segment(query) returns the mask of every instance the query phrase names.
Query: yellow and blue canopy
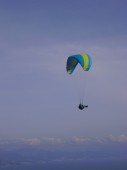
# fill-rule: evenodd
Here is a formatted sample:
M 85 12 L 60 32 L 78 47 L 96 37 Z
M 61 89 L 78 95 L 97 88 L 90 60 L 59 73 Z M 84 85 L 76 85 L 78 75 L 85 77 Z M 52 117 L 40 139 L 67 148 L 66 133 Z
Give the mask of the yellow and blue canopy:
M 88 71 L 91 67 L 92 63 L 92 61 L 91 57 L 87 54 L 76 54 L 78 55 L 73 55 L 69 57 L 68 56 L 67 62 L 66 69 L 68 73 L 68 74 L 72 74 L 72 73 L 76 67 L 78 63 L 81 65 L 84 71 Z

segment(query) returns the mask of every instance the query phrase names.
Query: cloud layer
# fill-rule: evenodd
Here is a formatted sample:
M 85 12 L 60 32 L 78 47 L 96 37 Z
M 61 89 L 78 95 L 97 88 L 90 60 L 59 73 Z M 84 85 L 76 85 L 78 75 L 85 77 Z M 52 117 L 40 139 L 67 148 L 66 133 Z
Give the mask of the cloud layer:
M 18 145 L 36 146 L 52 146 L 56 147 L 58 146 L 60 147 L 68 145 L 71 146 L 75 145 L 79 146 L 92 145 L 112 144 L 114 143 L 119 144 L 127 144 L 127 135 L 123 134 L 116 136 L 112 135 L 108 135 L 110 136 L 103 138 L 105 137 L 93 137 L 95 138 L 85 137 L 73 136 L 68 138 L 64 138 L 50 137 L 32 138 L 21 138 L 10 140 L 0 140 L 0 146 L 6 146 L 14 144 L 15 146 Z

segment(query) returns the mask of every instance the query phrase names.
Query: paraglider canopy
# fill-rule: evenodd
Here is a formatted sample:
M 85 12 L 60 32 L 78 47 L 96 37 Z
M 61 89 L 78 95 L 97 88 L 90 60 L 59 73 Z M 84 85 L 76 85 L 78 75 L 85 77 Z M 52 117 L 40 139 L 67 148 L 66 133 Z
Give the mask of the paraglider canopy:
M 72 74 L 76 67 L 78 63 L 80 64 L 84 71 L 89 71 L 89 69 L 90 69 L 92 64 L 92 60 L 90 56 L 87 54 L 77 54 L 79 55 L 75 55 L 68 57 L 67 62 L 66 69 L 68 74 Z

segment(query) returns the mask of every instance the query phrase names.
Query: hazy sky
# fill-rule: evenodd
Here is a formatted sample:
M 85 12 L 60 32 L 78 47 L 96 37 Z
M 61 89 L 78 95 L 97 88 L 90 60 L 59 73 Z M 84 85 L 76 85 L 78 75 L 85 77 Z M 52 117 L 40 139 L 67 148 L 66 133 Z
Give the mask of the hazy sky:
M 123 135 L 127 139 L 127 58 L 127 4 L 127 0 L 21 0 L 0 0 L 0 138 L 7 137 L 30 137 L 51 136 L 68 137 L 72 136 L 93 137 L 106 137 L 110 135 L 118 136 Z M 74 74 L 70 76 L 66 72 L 66 61 L 69 55 L 87 53 L 92 57 L 93 63 L 91 70 L 87 73 L 83 72 L 81 68 L 77 67 Z M 78 106 L 80 99 L 85 92 L 85 100 L 89 107 L 83 111 L 78 110 Z

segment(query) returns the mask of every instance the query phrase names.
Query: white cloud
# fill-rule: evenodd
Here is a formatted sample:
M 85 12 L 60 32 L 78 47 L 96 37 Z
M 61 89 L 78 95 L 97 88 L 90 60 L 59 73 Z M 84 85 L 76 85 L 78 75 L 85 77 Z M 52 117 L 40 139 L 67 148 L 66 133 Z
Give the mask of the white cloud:
M 41 140 L 38 138 L 34 138 L 26 139 L 25 138 L 21 139 L 22 142 L 29 145 L 37 145 L 41 144 Z
M 20 141 L 24 143 L 25 144 L 32 145 L 36 145 L 51 144 L 55 144 L 53 145 L 57 144 L 61 144 L 65 141 L 59 138 L 51 137 L 43 137 L 41 138 L 26 138 L 18 139 L 18 141 Z
M 91 139 L 86 137 L 81 137 L 73 136 L 71 140 L 71 142 L 78 143 L 85 143 L 91 141 Z
M 43 137 L 42 139 L 42 143 L 53 144 L 59 144 L 63 143 L 62 139 L 53 137 Z
M 118 142 L 123 143 L 127 142 L 127 135 L 123 134 L 122 134 L 118 136 L 116 136 L 110 135 L 109 138 L 112 142 Z
M 99 144 L 107 142 L 107 139 L 105 138 L 100 138 L 96 137 L 95 139 L 94 137 L 94 141 L 97 143 L 101 143 Z

